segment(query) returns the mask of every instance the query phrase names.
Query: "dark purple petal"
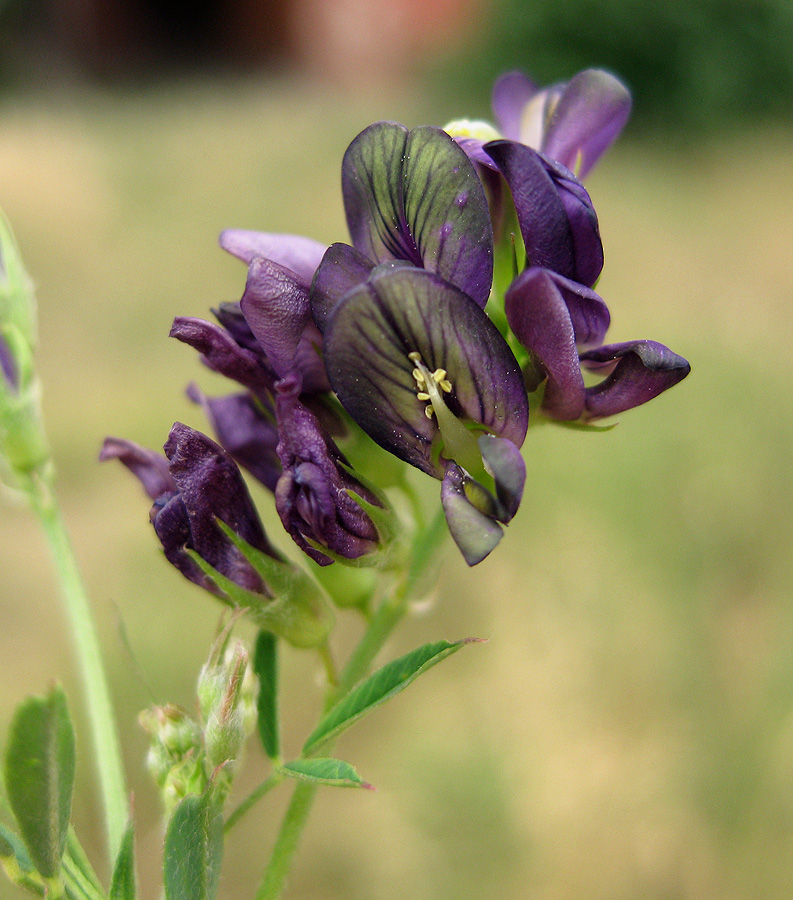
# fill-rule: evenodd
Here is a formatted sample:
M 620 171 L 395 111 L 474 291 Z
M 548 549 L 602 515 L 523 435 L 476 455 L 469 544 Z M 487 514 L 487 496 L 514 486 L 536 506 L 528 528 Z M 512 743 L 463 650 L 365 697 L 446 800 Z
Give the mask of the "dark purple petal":
M 167 560 L 181 572 L 184 577 L 211 593 L 220 595 L 219 589 L 185 550 L 186 546 L 192 548 L 190 522 L 184 502 L 178 493 L 163 495 L 155 501 L 150 513 L 150 519 L 163 548 Z
M 443 398 L 454 416 L 478 424 L 519 446 L 524 439 L 528 422 L 528 406 L 522 375 L 514 356 L 490 319 L 469 297 L 436 276 L 421 269 L 403 268 L 374 274 L 368 283 L 352 290 L 333 312 L 325 331 L 325 357 L 331 384 L 348 413 L 377 443 L 404 460 L 439 478 L 443 475 L 443 464 L 432 453 L 439 430 L 436 420 L 425 415 L 426 402 L 417 398 L 417 383 L 413 374 L 415 364 L 407 355 L 418 352 L 429 372 L 444 368 L 452 389 Z
M 347 461 L 317 418 L 299 399 L 300 383 L 295 377 L 279 382 L 276 387 L 276 412 L 280 437 L 277 451 L 284 469 L 275 489 L 276 508 L 286 529 L 301 548 L 320 565 L 327 565 L 334 560 L 310 545 L 310 540 L 347 559 L 356 559 L 377 549 L 379 540 L 378 532 L 368 515 L 349 493 L 353 492 L 370 504 L 381 505 L 379 500 L 350 474 Z
M 539 148 L 544 154 L 574 172 L 582 180 L 621 132 L 630 114 L 631 104 L 630 94 L 624 85 L 612 75 L 602 70 L 589 69 L 576 74 L 565 87 L 548 121 L 543 140 Z
M 176 317 L 169 335 L 191 346 L 201 353 L 203 362 L 211 369 L 238 382 L 256 393 L 271 390 L 273 382 L 273 375 L 266 367 L 263 353 L 257 354 L 239 345 L 229 332 L 214 324 L 192 317 Z
M 222 232 L 219 238 L 220 247 L 250 265 L 254 258 L 266 258 L 293 271 L 309 284 L 327 246 L 303 236 L 275 233 L 271 233 L 234 229 L 229 229 Z
M 252 332 L 242 312 L 239 301 L 221 303 L 217 309 L 211 310 L 222 327 L 226 329 L 238 345 L 248 350 L 261 357 L 262 349 Z
M 575 281 L 588 286 L 593 286 L 599 277 L 604 265 L 604 254 L 597 216 L 588 193 L 582 184 L 574 177 L 570 171 L 548 159 L 544 159 L 550 175 L 556 187 L 565 210 L 572 240 L 575 263 Z
M 492 229 L 484 191 L 471 162 L 455 141 L 441 129 L 427 125 L 410 131 L 395 123 L 381 122 L 367 128 L 353 140 L 345 155 L 342 168 L 343 197 L 348 224 L 354 247 L 375 262 L 404 260 L 438 274 L 467 293 L 481 306 L 485 305 L 490 292 L 493 264 Z
M 493 141 L 484 146 L 495 162 L 510 187 L 527 255 L 528 265 L 547 268 L 589 287 L 596 281 L 603 264 L 603 255 L 597 220 L 590 198 L 583 187 L 573 176 L 527 146 L 511 141 Z
M 497 79 L 494 85 L 492 93 L 492 109 L 498 125 L 504 137 L 508 139 L 526 142 L 522 137 L 522 128 L 524 116 L 527 105 L 533 96 L 537 94 L 538 88 L 523 72 L 513 71 L 504 74 Z
M 248 393 L 240 393 L 214 398 L 207 397 L 196 385 L 191 384 L 186 391 L 190 399 L 202 406 L 221 446 L 231 455 L 234 460 L 273 492 L 282 468 L 276 450 L 279 438 L 273 409 L 264 409 L 262 402 Z
M 601 383 L 586 389 L 586 417 L 592 419 L 612 416 L 646 402 L 684 379 L 691 372 L 689 363 L 662 344 L 647 339 L 609 345 L 581 354 L 581 360 L 587 368 L 597 369 L 607 367 L 611 368 L 610 374 Z
M 319 329 L 323 331 L 332 310 L 338 301 L 355 286 L 367 280 L 375 264 L 367 257 L 351 246 L 341 243 L 334 243 L 327 250 L 317 270 L 311 287 L 310 296 L 311 311 L 315 322 Z
M 466 486 L 470 482 L 461 468 L 454 463 L 450 463 L 446 469 L 441 488 L 441 501 L 449 531 L 468 565 L 473 566 L 482 561 L 495 547 L 501 539 L 503 532 L 501 527 L 493 517 L 481 511 L 471 501 L 466 491 Z
M 98 460 L 119 459 L 141 482 L 148 496 L 153 500 L 176 491 L 176 484 L 169 471 L 168 462 L 162 454 L 141 446 L 133 442 L 109 436 L 105 441 Z
M 329 386 L 320 354 L 321 336 L 311 317 L 308 283 L 295 275 L 292 271 L 267 259 L 255 258 L 250 266 L 245 291 L 240 302 L 241 311 L 275 373 L 282 379 L 295 370 L 301 373 L 305 391 L 328 391 Z
M 510 327 L 523 346 L 528 350 L 547 376 L 543 408 L 551 417 L 568 420 L 578 419 L 584 410 L 584 382 L 581 374 L 574 327 L 565 297 L 554 274 L 546 269 L 531 268 L 524 271 L 512 284 L 505 295 L 505 310 Z
M 246 589 L 261 593 L 265 590 L 260 577 L 229 539 L 220 530 L 216 520 L 220 519 L 245 541 L 268 555 L 279 558 L 266 536 L 239 469 L 228 454 L 207 436 L 177 422 L 173 427 L 164 448 L 170 471 L 185 509 L 189 524 L 189 541 L 180 545 L 175 543 L 176 532 L 160 523 L 160 515 L 155 517 L 154 525 L 168 555 L 179 557 L 184 555 L 184 547 L 193 549 L 207 562 L 222 574 Z

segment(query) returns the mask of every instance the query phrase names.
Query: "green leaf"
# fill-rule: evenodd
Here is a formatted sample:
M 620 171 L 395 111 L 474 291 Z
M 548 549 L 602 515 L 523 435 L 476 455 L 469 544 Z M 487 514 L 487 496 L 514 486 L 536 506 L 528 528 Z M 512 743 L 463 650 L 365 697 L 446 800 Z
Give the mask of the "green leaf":
M 263 630 L 258 633 L 254 651 L 253 668 L 259 680 L 259 692 L 257 702 L 258 728 L 263 747 L 268 757 L 272 760 L 280 759 L 280 744 L 278 698 L 278 667 L 277 638 L 271 633 Z
M 65 846 L 68 830 L 75 765 L 74 734 L 63 690 L 56 685 L 47 697 L 30 697 L 18 706 L 12 722 L 5 762 L 5 777 L 9 800 L 33 864 L 45 878 L 54 878 L 58 873 Z
M 288 776 L 320 784 L 342 787 L 353 787 L 369 789 L 373 789 L 372 785 L 362 780 L 352 765 L 344 761 L 333 758 L 312 758 L 310 759 L 298 759 L 280 766 L 278 771 Z
M 184 798 L 173 812 L 166 832 L 164 854 L 164 880 L 166 900 L 214 900 L 217 893 L 223 849 L 223 821 L 209 790 L 201 795 L 191 795 Z
M 425 645 L 387 664 L 364 680 L 325 714 L 305 743 L 303 751 L 308 756 L 330 739 L 334 738 L 366 714 L 403 690 L 421 674 L 465 645 L 478 639 L 467 639 L 455 642 L 441 641 Z
M 136 886 L 134 856 L 134 831 L 132 822 L 130 822 L 124 833 L 119 851 L 115 861 L 109 893 L 109 900 L 136 900 Z

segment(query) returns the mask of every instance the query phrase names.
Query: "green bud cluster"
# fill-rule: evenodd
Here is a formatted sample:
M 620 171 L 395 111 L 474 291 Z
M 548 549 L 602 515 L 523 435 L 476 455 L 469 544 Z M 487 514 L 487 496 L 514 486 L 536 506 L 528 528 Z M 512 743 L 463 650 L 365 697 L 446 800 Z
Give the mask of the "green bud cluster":
M 23 265 L 11 228 L 4 216 L 0 212 L 0 479 L 15 488 L 28 488 L 32 476 L 43 473 L 49 464 L 50 456 L 43 425 L 40 404 L 40 388 L 34 365 L 34 352 L 36 340 L 36 309 L 32 284 Z
M 170 813 L 182 798 L 190 794 L 201 794 L 206 787 L 207 781 L 204 763 L 203 742 L 200 724 L 180 708 L 172 704 L 145 710 L 139 716 L 139 723 L 152 738 L 146 761 L 147 767 L 160 789 L 166 811 Z
M 237 615 L 214 642 L 207 661 L 200 671 L 197 684 L 198 716 L 194 718 L 174 704 L 148 709 L 140 714 L 139 721 L 152 740 L 147 757 L 147 767 L 160 789 L 167 814 L 187 795 L 201 795 L 210 787 L 219 798 L 225 796 L 231 786 L 245 741 L 255 727 L 258 684 L 243 643 L 229 644 L 230 632 Z

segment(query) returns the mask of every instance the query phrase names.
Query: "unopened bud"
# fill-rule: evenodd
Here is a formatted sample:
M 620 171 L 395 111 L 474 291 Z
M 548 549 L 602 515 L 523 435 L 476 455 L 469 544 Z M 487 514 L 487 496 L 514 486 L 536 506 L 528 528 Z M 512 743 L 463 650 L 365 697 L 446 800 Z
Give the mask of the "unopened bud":
M 31 474 L 41 470 L 47 465 L 50 456 L 44 431 L 40 408 L 39 387 L 33 363 L 33 356 L 36 338 L 36 310 L 32 285 L 23 265 L 8 222 L 0 212 L 0 478 L 13 487 L 25 487 Z
M 166 810 L 171 810 L 186 794 L 201 793 L 206 787 L 206 775 L 203 763 L 202 736 L 199 724 L 176 705 L 169 704 L 165 706 L 144 710 L 139 717 L 140 724 L 152 738 L 146 761 L 148 770 L 160 788 Z
M 199 705 L 204 723 L 204 743 L 207 762 L 210 770 L 222 765 L 227 768 L 239 757 L 245 740 L 252 730 L 255 722 L 256 680 L 248 664 L 248 654 L 241 642 L 224 650 L 222 658 L 218 659 L 218 646 L 217 641 L 209 660 L 203 668 L 199 677 L 198 688 Z

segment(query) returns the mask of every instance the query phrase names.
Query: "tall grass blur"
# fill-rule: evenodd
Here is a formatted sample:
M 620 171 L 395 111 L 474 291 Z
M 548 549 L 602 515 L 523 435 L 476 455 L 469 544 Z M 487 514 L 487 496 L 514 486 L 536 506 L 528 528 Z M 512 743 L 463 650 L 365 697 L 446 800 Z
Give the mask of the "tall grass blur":
M 691 378 L 599 435 L 546 426 L 530 431 L 525 450 L 529 473 L 522 509 L 496 553 L 473 571 L 449 551 L 435 594 L 391 641 L 390 657 L 431 639 L 476 636 L 490 639 L 457 655 L 344 738 L 338 750 L 378 792 L 323 791 L 303 843 L 288 895 L 303 900 L 573 900 L 752 900 L 793 894 L 793 600 L 791 590 L 793 415 L 789 363 L 793 316 L 791 126 L 784 123 L 682 145 L 666 143 L 663 131 L 616 145 L 588 182 L 605 238 L 606 268 L 598 288 L 613 312 L 610 339 L 654 338 L 691 360 Z M 207 315 L 209 307 L 241 296 L 245 266 L 218 250 L 215 237 L 225 226 L 304 233 L 328 243 L 346 236 L 339 189 L 340 158 L 349 140 L 371 121 L 442 122 L 467 112 L 463 95 L 449 109 L 428 93 L 380 90 L 368 99 L 296 79 L 175 80 L 130 91 L 83 87 L 42 94 L 10 94 L 0 101 L 0 196 L 38 290 L 44 406 L 60 477 L 60 492 L 96 611 L 116 697 L 138 824 L 142 896 L 156 895 L 161 835 L 156 796 L 142 766 L 147 744 L 135 718 L 143 706 L 170 701 L 192 708 L 196 676 L 218 621 L 219 606 L 166 565 L 147 521 L 148 501 L 122 467 L 95 462 L 104 435 L 115 434 L 158 448 L 175 419 L 208 428 L 182 390 L 193 379 L 210 393 L 226 389 L 187 348 L 166 337 L 174 315 Z M 65 683 L 77 719 L 80 761 L 76 825 L 99 859 L 91 757 L 71 650 L 42 542 L 27 511 L 4 496 L 0 508 L 0 732 L 5 733 L 15 703 L 57 678 Z M 223 898 L 252 897 L 286 797 L 278 791 L 229 840 L 220 891 Z M 285 751 L 298 749 L 319 708 L 318 662 L 305 652 L 284 652 Z M 263 778 L 265 763 L 252 745 L 239 794 Z M 264 493 L 253 487 L 276 543 L 291 553 Z M 342 614 L 334 648 L 341 655 L 358 629 L 353 617 Z M 0 898 L 24 894 L 0 881 Z

